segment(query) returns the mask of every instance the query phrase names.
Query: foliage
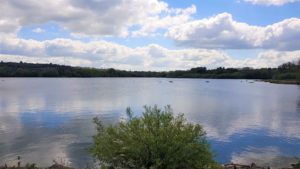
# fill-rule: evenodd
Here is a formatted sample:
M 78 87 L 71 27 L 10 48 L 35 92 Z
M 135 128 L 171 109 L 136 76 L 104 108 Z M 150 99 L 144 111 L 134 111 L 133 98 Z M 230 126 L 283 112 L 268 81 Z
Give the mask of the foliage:
M 125 122 L 120 122 L 113 126 L 104 127 L 99 119 L 93 119 L 97 127 L 97 133 L 94 137 L 94 142 L 90 152 L 101 162 L 103 168 L 141 169 L 200 169 L 213 168 L 215 165 L 211 151 L 205 137 L 205 133 L 199 124 L 188 123 L 182 114 L 177 116 L 174 116 L 170 107 L 168 106 L 163 110 L 156 107 L 158 106 L 150 107 L 145 106 L 145 109 L 141 117 L 133 117 L 131 110 L 127 108 L 127 113 L 129 120 Z
M 293 169 L 300 169 L 300 160 L 298 163 L 294 164 L 292 164 Z
M 205 67 L 199 67 L 193 68 L 189 70 L 180 70 L 165 72 L 137 71 L 129 71 L 119 70 L 111 68 L 107 69 L 101 69 L 81 67 L 74 67 L 61 65 L 51 64 L 38 64 L 24 63 L 0 62 L 0 77 L 158 77 L 181 78 L 205 78 L 228 79 L 262 79 L 285 80 L 300 80 L 300 60 L 296 63 L 289 62 L 281 65 L 277 68 L 265 68 L 255 69 L 247 67 L 243 68 L 229 68 L 219 67 L 215 69 L 211 69 L 209 70 Z
M 36 165 L 35 163 L 29 164 L 31 163 L 27 163 L 25 166 L 25 169 L 39 169 Z

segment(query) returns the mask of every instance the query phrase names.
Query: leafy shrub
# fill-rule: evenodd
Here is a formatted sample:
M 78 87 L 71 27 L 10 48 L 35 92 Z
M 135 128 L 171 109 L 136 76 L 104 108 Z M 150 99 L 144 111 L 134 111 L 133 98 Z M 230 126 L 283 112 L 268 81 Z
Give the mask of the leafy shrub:
M 94 121 L 97 127 L 97 133 L 94 137 L 94 142 L 91 148 L 91 152 L 100 162 L 102 168 L 142 169 L 203 169 L 214 168 L 215 164 L 213 160 L 213 155 L 207 142 L 205 137 L 205 133 L 199 124 L 188 123 L 182 114 L 177 116 L 174 116 L 169 105 L 163 110 L 156 107 L 158 106 L 150 107 L 145 106 L 145 109 L 141 117 L 134 117 L 130 109 L 127 109 L 127 113 L 129 120 L 125 122 L 120 122 L 115 125 L 104 127 L 99 119 L 95 118 Z

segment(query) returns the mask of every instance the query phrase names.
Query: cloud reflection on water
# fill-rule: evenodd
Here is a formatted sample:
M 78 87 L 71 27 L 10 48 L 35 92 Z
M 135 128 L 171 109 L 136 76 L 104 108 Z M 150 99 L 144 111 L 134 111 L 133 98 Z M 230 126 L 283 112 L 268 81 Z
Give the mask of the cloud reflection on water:
M 266 151 L 265 147 L 272 147 L 276 152 L 276 158 L 284 157 L 283 159 L 292 158 L 291 156 L 300 156 L 295 150 L 300 149 L 300 95 L 298 86 L 279 85 L 257 82 L 252 84 L 242 83 L 238 80 L 212 80 L 209 84 L 200 79 L 173 79 L 173 83 L 169 83 L 167 79 L 148 79 L 122 78 L 118 79 L 101 78 L 97 79 L 5 79 L 5 83 L 0 86 L 0 164 L 8 160 L 15 160 L 17 155 L 21 155 L 25 161 L 46 165 L 51 164 L 53 159 L 62 158 L 76 166 L 81 166 L 90 158 L 86 159 L 87 153 L 86 149 L 90 143 L 94 130 L 94 126 L 91 122 L 93 117 L 100 116 L 107 123 L 112 123 L 124 118 L 125 108 L 131 106 L 134 112 L 140 112 L 143 105 L 157 105 L 162 106 L 170 104 L 176 113 L 184 112 L 190 121 L 202 123 L 208 134 L 208 138 L 217 154 L 217 159 L 221 162 L 228 162 L 232 160 L 253 160 L 255 152 L 260 151 L 271 152 L 275 151 Z
M 269 146 L 270 147 L 266 147 L 260 148 L 250 147 L 245 151 L 238 153 L 233 153 L 232 156 L 232 162 L 236 163 L 245 164 L 250 164 L 254 161 L 255 161 L 257 165 L 264 166 L 269 166 L 272 168 L 283 168 L 288 166 L 291 167 L 290 164 L 294 164 L 298 162 L 300 158 L 283 156 L 279 149 L 277 147 L 273 147 Z

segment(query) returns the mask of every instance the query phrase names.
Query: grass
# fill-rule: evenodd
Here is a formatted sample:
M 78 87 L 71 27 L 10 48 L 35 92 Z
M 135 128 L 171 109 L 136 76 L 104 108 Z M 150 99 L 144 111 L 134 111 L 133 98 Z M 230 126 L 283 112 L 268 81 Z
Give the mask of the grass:
M 289 84 L 300 85 L 300 81 L 298 80 L 274 80 L 270 79 L 272 80 L 263 80 L 266 82 L 278 84 Z

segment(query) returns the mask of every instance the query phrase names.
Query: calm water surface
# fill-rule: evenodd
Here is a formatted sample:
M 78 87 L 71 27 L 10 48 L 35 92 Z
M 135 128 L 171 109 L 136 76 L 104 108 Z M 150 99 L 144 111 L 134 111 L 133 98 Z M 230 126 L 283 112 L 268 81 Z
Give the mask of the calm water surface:
M 113 123 L 125 117 L 125 110 L 129 105 L 137 114 L 143 110 L 143 105 L 171 105 L 175 113 L 183 112 L 190 121 L 202 124 L 207 132 L 207 136 L 216 155 L 216 161 L 223 163 L 235 162 L 240 163 L 248 163 L 253 162 L 275 166 L 285 166 L 298 160 L 300 156 L 300 86 L 272 84 L 261 82 L 250 83 L 244 80 L 209 80 L 209 84 L 204 79 L 171 79 L 174 83 L 169 83 L 170 79 L 156 78 L 62 78 L 0 78 L 0 165 L 5 163 L 15 163 L 18 155 L 22 157 L 24 163 L 33 162 L 43 166 L 52 164 L 52 160 L 67 163 L 73 166 L 82 167 L 92 160 L 87 154 L 87 149 L 91 143 L 91 137 L 94 132 L 93 117 L 100 116 L 106 123 Z

